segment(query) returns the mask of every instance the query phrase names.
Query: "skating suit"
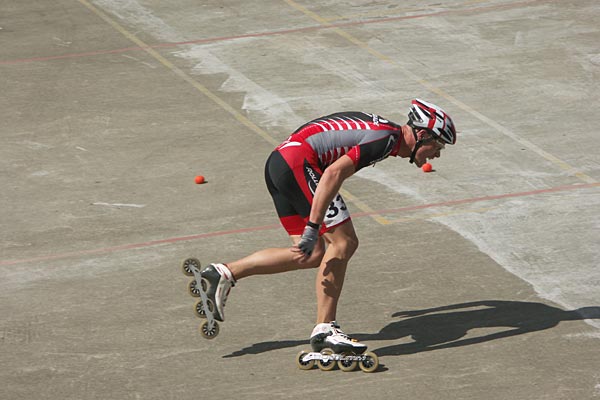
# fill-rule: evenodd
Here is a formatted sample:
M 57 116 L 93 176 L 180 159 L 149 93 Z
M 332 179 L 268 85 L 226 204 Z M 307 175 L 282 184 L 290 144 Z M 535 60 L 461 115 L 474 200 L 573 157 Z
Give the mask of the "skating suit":
M 289 235 L 300 235 L 305 227 L 316 188 L 323 171 L 341 157 L 347 155 L 353 161 L 356 171 L 389 157 L 397 155 L 401 139 L 401 126 L 377 115 L 360 112 L 341 112 L 322 117 L 311 121 L 298 128 L 291 136 L 274 150 L 267 161 L 265 169 L 265 179 L 282 224 Z M 342 197 L 338 194 L 327 211 L 322 226 L 322 233 L 350 219 L 350 215 Z

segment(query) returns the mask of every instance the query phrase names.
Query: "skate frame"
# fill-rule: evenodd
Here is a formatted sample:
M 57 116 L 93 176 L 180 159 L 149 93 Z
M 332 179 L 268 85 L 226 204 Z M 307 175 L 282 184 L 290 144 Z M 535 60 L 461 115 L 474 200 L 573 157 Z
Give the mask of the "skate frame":
M 350 354 L 340 354 L 336 353 L 330 354 L 325 354 L 317 352 L 310 352 L 302 357 L 301 362 L 307 362 L 313 360 L 318 360 L 326 362 L 335 361 L 355 361 L 360 362 L 368 360 L 368 356 L 364 354 L 360 355 Z
M 202 307 L 205 313 L 207 320 L 207 330 L 212 331 L 216 323 L 215 318 L 214 320 L 213 314 L 209 309 L 208 302 L 208 298 L 206 293 L 203 288 L 202 283 L 202 279 L 200 270 L 193 265 L 189 265 L 189 269 L 193 274 L 195 278 L 196 282 L 196 287 L 200 293 L 200 298 L 202 302 Z

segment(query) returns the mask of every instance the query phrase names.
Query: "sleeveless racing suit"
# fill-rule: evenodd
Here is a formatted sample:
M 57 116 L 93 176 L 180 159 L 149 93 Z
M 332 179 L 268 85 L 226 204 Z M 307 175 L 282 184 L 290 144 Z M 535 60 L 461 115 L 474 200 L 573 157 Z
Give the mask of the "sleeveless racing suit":
M 265 165 L 265 180 L 281 222 L 289 235 L 301 235 L 307 222 L 316 188 L 323 171 L 338 159 L 345 155 L 351 158 L 357 171 L 366 166 L 371 165 L 390 156 L 396 156 L 400 145 L 401 137 L 400 126 L 377 115 L 359 112 L 340 112 L 313 120 L 300 127 L 271 153 Z M 350 215 L 342 196 L 338 194 L 327 211 L 321 229 L 321 234 L 349 220 Z

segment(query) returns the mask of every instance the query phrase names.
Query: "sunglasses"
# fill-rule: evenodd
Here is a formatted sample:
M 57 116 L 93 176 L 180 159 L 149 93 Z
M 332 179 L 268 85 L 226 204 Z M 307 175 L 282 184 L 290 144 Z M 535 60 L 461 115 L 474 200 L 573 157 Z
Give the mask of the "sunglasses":
M 446 143 L 440 139 L 436 137 L 433 137 L 433 138 L 436 142 L 439 147 L 440 150 L 445 149 L 445 145 Z
M 434 135 L 430 132 L 427 133 L 431 136 L 429 138 L 423 139 L 422 143 L 424 144 L 427 143 L 431 141 L 435 141 L 437 145 L 439 150 L 441 150 L 445 149 L 445 145 L 446 143 L 439 138 Z
M 433 140 L 438 144 L 439 150 L 445 149 L 445 145 L 446 143 L 438 137 L 431 133 L 430 131 L 426 130 L 427 132 L 430 136 L 429 138 L 423 140 L 422 143 L 424 144 Z M 412 129 L 415 136 L 417 135 L 418 129 L 415 129 L 417 128 L 411 126 Z

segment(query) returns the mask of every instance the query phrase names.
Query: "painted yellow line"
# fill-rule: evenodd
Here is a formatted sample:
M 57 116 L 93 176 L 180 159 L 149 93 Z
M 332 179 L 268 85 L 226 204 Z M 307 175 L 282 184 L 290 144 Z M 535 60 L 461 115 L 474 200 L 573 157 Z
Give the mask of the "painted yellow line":
M 414 216 L 395 219 L 391 220 L 390 223 L 401 223 L 416 220 L 425 220 L 437 218 L 468 214 L 477 213 L 483 213 L 499 208 L 497 207 L 488 207 L 490 208 L 469 209 L 465 210 L 461 210 L 451 211 L 441 213 L 418 215 Z
M 537 154 L 541 157 L 549 161 L 563 170 L 576 177 L 586 183 L 595 183 L 598 181 L 550 153 L 544 150 L 488 117 L 480 113 L 476 110 L 445 92 L 425 81 L 418 81 L 424 86 L 434 93 L 435 93 L 451 102 L 455 105 L 496 130 Z
M 376 212 L 369 206 L 346 190 L 344 189 L 340 189 L 340 193 L 346 200 L 350 201 L 355 205 L 362 211 L 368 214 L 373 219 L 381 225 L 385 225 L 390 224 L 390 221 L 381 215 Z
M 124 36 L 142 49 L 160 63 L 203 94 L 230 114 L 239 122 L 260 136 L 274 146 L 279 144 L 276 140 L 255 124 L 213 93 L 208 89 L 165 58 L 159 53 L 120 25 L 102 11 L 94 6 L 86 0 L 77 0 L 82 4 Z
M 273 146 L 277 146 L 280 143 L 250 120 L 186 73 L 168 60 L 155 50 L 127 30 L 111 18 L 105 13 L 86 0 L 77 0 L 83 5 L 125 37 L 138 46 L 160 63 L 211 100 L 235 118 L 239 122 L 264 139 Z M 385 218 L 377 214 L 372 214 L 373 210 L 355 196 L 344 190 L 342 195 L 352 202 L 362 211 L 370 214 L 372 218 L 380 224 L 384 224 L 388 223 Z
M 568 173 L 587 183 L 594 183 L 598 181 L 555 156 L 544 150 L 488 117 L 487 117 L 444 91 L 405 68 L 388 56 L 379 52 L 371 47 L 366 43 L 340 28 L 334 28 L 333 31 L 358 47 L 367 51 L 384 62 L 391 63 L 398 67 L 404 74 L 430 91 L 447 100 L 459 108 L 491 127 L 542 157 Z M 330 24 L 328 20 L 300 5 L 293 0 L 284 0 L 289 6 L 301 12 L 315 21 L 324 25 Z

